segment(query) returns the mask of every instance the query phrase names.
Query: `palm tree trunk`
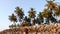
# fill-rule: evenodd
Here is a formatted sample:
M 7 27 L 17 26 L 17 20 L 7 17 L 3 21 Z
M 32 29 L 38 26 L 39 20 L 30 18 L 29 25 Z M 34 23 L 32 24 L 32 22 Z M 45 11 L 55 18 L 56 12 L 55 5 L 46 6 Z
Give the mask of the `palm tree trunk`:
M 16 25 L 15 21 L 14 24 L 15 25 Z
M 16 28 L 16 24 L 15 21 L 13 26 L 15 27 L 12 28 Z
M 34 18 L 31 18 L 31 23 L 33 26 L 33 22 Z
M 20 21 L 20 26 L 22 23 L 22 21 Z
M 20 26 L 22 24 L 22 20 L 23 19 L 19 18 Z

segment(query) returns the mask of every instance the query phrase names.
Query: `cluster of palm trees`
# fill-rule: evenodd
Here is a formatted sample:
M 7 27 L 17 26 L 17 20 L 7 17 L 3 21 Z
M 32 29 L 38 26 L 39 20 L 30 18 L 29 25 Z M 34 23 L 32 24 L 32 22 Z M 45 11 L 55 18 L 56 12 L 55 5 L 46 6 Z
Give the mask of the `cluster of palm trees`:
M 19 22 L 20 22 L 19 26 L 29 26 L 37 24 L 39 25 L 43 23 L 45 24 L 56 23 L 57 21 L 57 19 L 53 17 L 55 16 L 59 16 L 60 14 L 60 6 L 58 6 L 56 2 L 53 2 L 56 0 L 50 1 L 52 0 L 48 1 L 46 0 L 47 2 L 47 4 L 45 6 L 48 8 L 45 8 L 43 12 L 39 12 L 38 16 L 36 18 L 36 10 L 35 12 L 34 8 L 30 8 L 29 13 L 28 11 L 29 15 L 28 16 L 24 16 L 24 13 L 22 8 L 16 7 L 15 10 L 16 8 L 14 15 L 13 13 L 10 17 L 9 15 L 9 19 L 12 23 L 13 21 L 15 26 L 16 26 L 16 23 Z M 43 19 L 46 18 L 45 20 Z M 46 21 L 45 23 L 43 22 Z

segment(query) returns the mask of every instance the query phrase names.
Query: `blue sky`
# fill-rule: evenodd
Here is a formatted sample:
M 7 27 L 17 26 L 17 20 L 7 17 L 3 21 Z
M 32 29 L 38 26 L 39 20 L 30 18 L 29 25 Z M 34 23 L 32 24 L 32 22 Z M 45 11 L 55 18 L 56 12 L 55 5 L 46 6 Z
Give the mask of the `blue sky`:
M 12 14 L 13 12 L 14 14 L 15 7 L 18 6 L 22 8 L 23 8 L 25 15 L 28 15 L 28 11 L 29 11 L 31 7 L 35 9 L 36 11 L 36 13 L 41 12 L 43 11 L 44 7 L 44 6 L 46 3 L 46 1 L 44 0 L 0 0 L 0 31 L 6 29 L 10 28 L 8 26 L 12 24 L 8 19 L 8 16 Z M 55 1 L 60 2 L 60 0 L 57 0 Z

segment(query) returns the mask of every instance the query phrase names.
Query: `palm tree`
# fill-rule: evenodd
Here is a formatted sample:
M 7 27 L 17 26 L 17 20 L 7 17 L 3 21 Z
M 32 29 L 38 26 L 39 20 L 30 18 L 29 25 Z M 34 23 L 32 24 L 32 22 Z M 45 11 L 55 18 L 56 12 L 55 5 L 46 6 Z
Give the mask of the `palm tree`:
M 34 17 L 34 20 L 32 20 L 33 25 L 37 24 L 36 23 L 36 19 Z
M 25 15 L 24 21 L 26 21 L 30 23 L 30 21 L 31 19 L 26 16 Z
M 45 0 L 49 3 L 45 5 L 49 8 L 47 9 L 53 9 L 58 5 L 54 2 L 53 1 L 55 0 L 50 1 L 52 0 L 49 1 Z
M 16 13 L 19 19 L 19 22 L 23 22 L 22 21 L 24 15 L 24 13 L 22 9 L 22 8 L 16 7 L 15 13 Z
M 30 25 L 31 25 L 30 21 L 31 22 L 30 20 L 32 20 L 26 16 L 25 15 L 24 21 L 26 22 Z
M 44 9 L 43 15 L 44 14 L 43 16 L 47 18 L 49 18 L 51 15 L 51 11 L 50 13 L 48 9 Z
M 36 12 L 32 7 L 31 10 L 27 13 L 29 13 L 29 18 L 31 18 L 31 24 L 33 24 L 32 21 L 32 19 L 33 21 L 36 16 L 36 14 L 35 16 Z
M 43 17 L 42 12 L 39 12 L 37 20 L 39 21 L 36 23 L 41 24 L 43 23 Z
M 51 13 L 51 16 L 50 15 L 49 20 L 52 22 L 56 22 L 54 23 L 58 22 L 56 20 L 52 15 L 53 14 L 55 15 L 53 16 L 58 16 L 60 12 L 59 9 L 59 7 L 56 2 L 53 2 L 56 0 L 50 1 L 52 0 L 48 1 L 47 0 L 48 4 L 46 4 L 46 5 L 48 9 Z M 52 12 L 52 10 L 53 10 L 53 11 Z
M 57 16 L 58 15 L 58 7 L 57 7 L 57 3 L 54 2 L 52 2 L 55 1 L 55 0 L 52 1 L 51 0 L 46 2 L 48 2 L 48 4 L 45 5 L 47 6 L 51 13 Z M 52 12 L 52 10 L 55 10 Z M 54 13 L 53 13 L 54 12 Z
M 9 20 L 14 23 L 14 26 L 16 26 L 17 19 L 15 15 L 13 13 L 10 17 L 9 15 Z
M 56 20 L 52 15 L 49 19 L 52 23 L 56 23 L 57 22 L 57 18 Z
M 47 21 L 45 21 L 49 23 L 49 19 L 52 23 L 55 22 L 56 23 L 57 22 L 55 18 L 52 16 L 51 11 L 50 13 L 48 9 L 45 9 L 44 11 L 45 15 L 44 13 L 45 16 L 43 17 L 45 17 Z
M 26 15 L 23 20 L 24 20 L 20 26 L 31 26 L 30 19 L 30 17 L 29 19 Z
M 25 16 L 24 19 L 24 21 L 27 21 L 27 16 Z
M 46 19 L 46 23 L 49 24 L 49 18 L 52 16 L 51 11 L 50 13 L 48 9 L 44 9 L 44 12 L 42 13 L 43 17 L 47 18 Z

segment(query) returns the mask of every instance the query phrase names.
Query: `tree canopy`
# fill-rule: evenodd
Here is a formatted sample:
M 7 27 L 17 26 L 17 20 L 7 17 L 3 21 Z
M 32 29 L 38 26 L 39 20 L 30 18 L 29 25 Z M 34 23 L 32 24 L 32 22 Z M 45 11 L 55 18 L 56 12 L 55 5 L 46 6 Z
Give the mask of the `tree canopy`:
M 22 8 L 17 7 L 15 8 L 15 14 L 13 14 L 11 16 L 9 16 L 9 19 L 10 21 L 17 22 L 19 20 L 20 21 L 22 19 L 22 24 L 20 24 L 20 26 L 31 26 L 31 25 L 34 25 L 37 24 L 39 25 L 45 22 L 44 21 L 46 21 L 46 23 L 45 24 L 50 24 L 50 22 L 49 21 L 51 21 L 51 23 L 57 23 L 57 19 L 54 16 L 59 16 L 60 15 L 60 6 L 58 5 L 58 3 L 54 2 L 55 0 L 52 0 L 52 1 L 50 0 L 50 1 L 45 0 L 47 1 L 47 4 L 44 6 L 48 8 L 45 8 L 42 12 L 39 12 L 39 14 L 38 13 L 36 18 L 36 11 L 34 10 L 34 8 L 30 8 L 30 10 L 28 11 L 28 13 L 30 15 L 26 16 L 24 15 L 24 11 L 22 10 Z M 32 24 L 31 24 L 31 20 L 32 20 Z M 43 19 L 46 18 L 46 20 Z M 33 18 L 33 20 L 31 18 Z M 17 15 L 15 16 L 15 15 Z M 17 16 L 19 16 L 17 17 Z M 18 18 L 18 19 L 17 19 Z

